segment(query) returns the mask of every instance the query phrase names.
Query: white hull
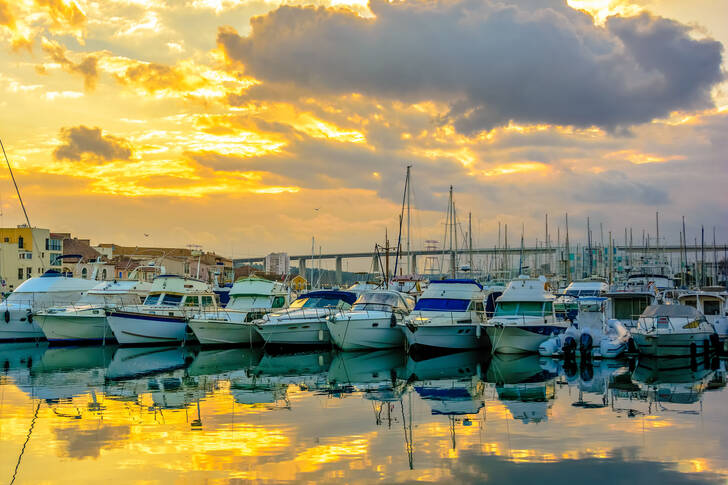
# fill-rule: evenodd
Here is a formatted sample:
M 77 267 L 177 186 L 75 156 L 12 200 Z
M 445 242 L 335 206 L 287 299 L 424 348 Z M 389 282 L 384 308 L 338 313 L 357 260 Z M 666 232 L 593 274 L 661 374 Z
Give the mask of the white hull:
M 514 354 L 521 353 L 537 353 L 540 345 L 552 336 L 528 330 L 515 325 L 506 325 L 502 326 L 488 325 L 486 329 L 494 353 Z M 553 326 L 554 333 L 558 333 L 563 330 L 559 327 Z
M 400 327 L 406 339 L 408 348 L 417 345 L 435 348 L 458 349 L 474 349 L 488 346 L 485 328 L 481 328 L 479 333 L 477 326 L 472 324 L 448 324 L 444 325 L 426 324 L 427 325 L 411 326 L 401 325 Z
M 690 356 L 694 354 L 702 354 L 707 351 L 710 351 L 710 333 L 704 332 L 683 333 L 669 334 L 646 335 L 641 333 L 633 332 L 633 338 L 640 354 L 658 357 L 669 357 Z
M 206 345 L 254 344 L 264 342 L 254 325 L 247 323 L 191 319 L 188 324 L 201 344 Z
M 0 310 L 0 341 L 4 341 L 35 339 L 45 339 L 44 333 L 33 315 L 29 314 L 29 307 L 3 304 Z M 5 318 L 9 319 L 6 323 Z
M 298 320 L 300 321 L 288 321 L 285 323 L 268 323 L 256 325 L 256 329 L 260 335 L 264 344 L 281 345 L 327 345 L 331 343 L 331 339 L 329 331 L 324 321 Z
M 102 315 L 85 316 L 81 315 L 60 315 L 56 314 L 44 315 L 37 315 L 35 318 L 40 326 L 47 339 L 51 342 L 65 342 L 92 341 L 107 342 L 115 340 L 114 334 L 108 324 L 106 315 L 102 311 Z
M 187 323 L 184 317 L 167 316 L 148 314 L 140 314 L 121 312 L 113 312 L 108 318 L 108 322 L 118 342 L 123 345 L 148 344 L 155 344 L 159 345 L 172 344 L 189 340 L 189 336 L 187 332 Z
M 360 350 L 375 349 L 402 348 L 404 344 L 404 337 L 401 330 L 396 326 L 391 328 L 390 317 L 385 318 L 361 319 L 347 320 L 343 319 L 332 322 L 327 322 L 327 326 L 330 333 L 333 344 L 343 350 Z

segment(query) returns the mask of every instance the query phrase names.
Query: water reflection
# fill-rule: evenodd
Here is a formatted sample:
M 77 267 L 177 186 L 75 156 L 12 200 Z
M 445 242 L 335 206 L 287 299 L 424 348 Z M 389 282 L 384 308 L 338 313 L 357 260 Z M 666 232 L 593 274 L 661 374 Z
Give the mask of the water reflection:
M 671 483 L 717 483 L 728 478 L 728 459 L 722 449 L 728 444 L 725 362 L 713 359 L 689 359 L 581 362 L 574 364 L 531 356 L 491 356 L 475 351 L 413 358 L 400 351 L 352 352 L 317 351 L 288 354 L 267 354 L 261 349 L 202 349 L 187 346 L 158 348 L 62 347 L 27 343 L 0 345 L 0 447 L 2 464 L 9 474 L 18 466 L 17 482 L 71 482 L 81 476 L 88 481 L 197 481 L 226 482 L 232 480 L 347 482 L 402 482 L 418 480 L 479 482 L 532 481 L 551 483 L 570 475 L 597 483 L 659 479 Z

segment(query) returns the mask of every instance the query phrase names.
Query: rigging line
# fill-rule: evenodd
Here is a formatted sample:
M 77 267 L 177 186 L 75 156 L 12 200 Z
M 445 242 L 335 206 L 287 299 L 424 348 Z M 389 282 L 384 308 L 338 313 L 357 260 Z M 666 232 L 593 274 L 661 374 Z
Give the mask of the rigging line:
M 0 138 L 0 147 L 2 150 L 13 183 L 28 227 L 31 231 L 32 236 L 32 227 L 30 223 L 28 215 L 21 196 L 18 185 L 15 178 L 8 158 L 3 144 Z M 40 255 L 40 251 L 37 245 L 36 238 L 32 237 L 33 241 L 35 247 Z M 41 268 L 45 271 L 45 267 L 42 256 L 40 259 Z
M 25 451 L 27 445 L 29 441 L 38 416 L 39 408 L 42 401 L 38 399 L 38 401 L 28 432 L 26 439 L 23 445 L 16 464 L 12 478 L 9 485 L 11 485 L 15 482 L 21 461 Z

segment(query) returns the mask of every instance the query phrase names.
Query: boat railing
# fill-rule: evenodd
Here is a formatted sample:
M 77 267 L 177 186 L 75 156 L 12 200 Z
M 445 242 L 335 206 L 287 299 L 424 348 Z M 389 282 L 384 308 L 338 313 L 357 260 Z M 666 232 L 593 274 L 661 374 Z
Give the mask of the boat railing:
M 539 311 L 535 311 L 533 312 L 520 312 L 517 314 L 503 314 L 499 315 L 496 313 L 490 320 L 495 320 L 494 324 L 498 325 L 502 324 L 497 320 L 502 319 L 509 324 L 525 325 L 535 323 L 535 319 L 539 318 L 539 324 L 542 318 L 544 324 L 548 324 L 550 319 L 553 324 L 556 320 L 552 314 Z
M 202 311 L 192 314 L 191 318 L 195 319 L 204 320 L 235 321 L 233 317 L 237 315 L 245 314 L 243 321 L 248 322 L 261 318 L 265 315 L 274 311 L 281 310 L 285 310 L 285 308 L 276 308 L 266 307 L 243 309 L 230 309 L 217 307 L 216 309 Z

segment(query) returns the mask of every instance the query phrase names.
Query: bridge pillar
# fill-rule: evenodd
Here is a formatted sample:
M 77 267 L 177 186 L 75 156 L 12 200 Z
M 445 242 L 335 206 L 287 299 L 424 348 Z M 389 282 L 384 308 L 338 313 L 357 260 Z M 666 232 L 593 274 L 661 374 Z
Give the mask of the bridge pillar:
M 335 258 L 335 262 L 336 282 L 337 284 L 341 285 L 343 281 L 342 278 L 342 257 L 339 256 Z
M 308 279 L 308 275 L 306 273 L 306 259 L 304 258 L 300 258 L 298 262 L 299 276 L 300 274 L 303 278 Z
M 417 274 L 417 259 L 416 254 L 411 254 L 410 273 L 413 275 Z
M 379 274 L 381 270 L 379 266 L 379 262 L 377 257 L 375 253 L 372 258 L 372 267 L 374 275 L 375 275 Z

